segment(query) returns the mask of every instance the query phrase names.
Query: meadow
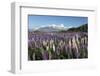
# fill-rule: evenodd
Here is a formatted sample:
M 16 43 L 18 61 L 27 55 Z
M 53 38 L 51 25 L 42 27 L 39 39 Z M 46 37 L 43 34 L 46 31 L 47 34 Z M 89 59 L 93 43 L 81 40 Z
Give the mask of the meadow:
M 86 32 L 28 32 L 28 60 L 47 60 L 62 59 L 77 59 L 88 58 L 88 33 Z

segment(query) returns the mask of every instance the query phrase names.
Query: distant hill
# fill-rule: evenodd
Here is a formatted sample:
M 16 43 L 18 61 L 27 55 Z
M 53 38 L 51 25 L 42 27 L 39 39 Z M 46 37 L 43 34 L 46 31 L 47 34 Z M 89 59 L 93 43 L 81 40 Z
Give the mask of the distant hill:
M 32 29 L 29 30 L 31 33 L 32 31 L 37 32 L 88 32 L 88 24 L 84 24 L 78 27 L 67 28 L 63 28 L 53 27 L 47 27 L 49 26 L 45 27 L 41 27 L 36 30 Z
M 82 25 L 78 27 L 74 28 L 76 27 L 70 28 L 67 30 L 62 30 L 59 32 L 88 32 L 88 24 L 83 24 L 85 25 Z
M 88 32 L 88 24 L 83 24 L 85 25 L 82 25 L 76 28 L 71 28 L 66 31 L 72 31 L 79 32 L 77 31 L 84 32 Z

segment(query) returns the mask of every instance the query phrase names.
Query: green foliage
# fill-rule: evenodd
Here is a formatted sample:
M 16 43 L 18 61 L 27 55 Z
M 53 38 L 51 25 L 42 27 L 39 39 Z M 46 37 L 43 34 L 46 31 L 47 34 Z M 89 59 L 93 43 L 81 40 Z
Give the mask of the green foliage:
M 75 28 L 71 28 L 66 31 L 77 32 L 88 32 L 88 24 L 83 24 L 85 25 L 81 25 L 80 27 Z
M 85 25 L 82 25 L 78 27 L 74 28 L 76 27 L 71 28 L 67 30 L 62 30 L 58 32 L 88 32 L 88 24 L 83 24 Z

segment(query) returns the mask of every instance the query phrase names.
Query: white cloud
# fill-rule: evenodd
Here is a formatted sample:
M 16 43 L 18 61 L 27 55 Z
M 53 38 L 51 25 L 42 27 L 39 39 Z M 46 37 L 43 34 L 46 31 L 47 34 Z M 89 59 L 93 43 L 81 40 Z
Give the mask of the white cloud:
M 39 27 L 34 28 L 36 29 L 46 27 L 51 27 L 59 29 L 66 29 L 74 27 L 72 26 L 67 26 L 67 27 L 63 24 L 57 24 L 59 25 L 55 24 L 48 24 L 46 25 L 42 25 Z
M 48 27 L 59 28 L 59 29 L 62 28 L 60 29 L 65 28 L 64 24 L 58 24 L 60 25 L 52 24 L 47 26 L 50 26 Z

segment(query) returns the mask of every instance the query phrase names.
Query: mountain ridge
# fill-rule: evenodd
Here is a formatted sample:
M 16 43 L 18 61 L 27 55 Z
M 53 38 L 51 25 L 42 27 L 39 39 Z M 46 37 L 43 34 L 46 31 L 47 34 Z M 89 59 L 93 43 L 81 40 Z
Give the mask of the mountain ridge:
M 39 29 L 33 31 L 36 32 L 88 32 L 88 24 L 84 24 L 78 27 L 65 28 L 60 28 L 48 27 L 49 26 L 44 27 L 40 27 Z M 31 31 L 32 31 L 32 30 L 31 29 Z

